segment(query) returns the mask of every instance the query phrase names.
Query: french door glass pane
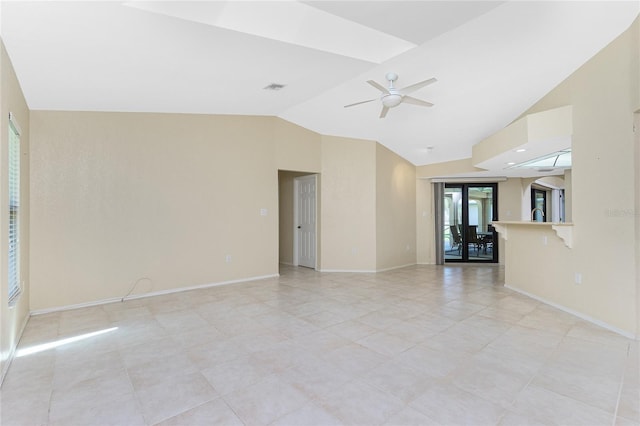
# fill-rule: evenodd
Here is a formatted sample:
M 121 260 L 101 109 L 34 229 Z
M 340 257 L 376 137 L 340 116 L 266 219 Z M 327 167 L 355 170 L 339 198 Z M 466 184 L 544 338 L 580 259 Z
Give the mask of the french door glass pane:
M 462 236 L 460 232 L 462 228 L 462 188 L 453 187 L 455 188 L 445 188 L 444 197 L 444 233 L 445 259 L 461 259 L 462 249 Z
M 494 197 L 494 188 L 491 186 L 472 186 L 468 188 L 468 225 L 466 235 L 467 235 L 468 257 L 469 260 L 482 261 L 493 260 L 494 255 L 493 232 L 491 224 L 494 219 L 493 215 L 494 209 L 493 201 Z

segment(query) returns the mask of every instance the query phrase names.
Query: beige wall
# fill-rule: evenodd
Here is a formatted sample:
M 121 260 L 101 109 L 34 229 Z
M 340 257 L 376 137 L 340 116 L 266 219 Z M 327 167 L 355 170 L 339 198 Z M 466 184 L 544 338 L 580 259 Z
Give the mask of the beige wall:
M 635 285 L 636 283 L 636 336 L 640 335 L 640 196 L 636 196 L 634 213 L 635 219 L 635 254 L 636 276 Z M 640 193 L 640 108 L 637 108 L 635 115 L 635 165 L 635 194 Z M 640 55 L 640 42 L 638 44 Z M 640 41 L 640 35 L 637 37 Z M 637 33 L 640 34 L 640 30 Z
M 507 242 L 506 280 L 509 285 L 630 334 L 637 333 L 636 306 L 637 281 L 636 272 L 636 251 L 634 210 L 638 192 L 634 182 L 635 170 L 640 167 L 634 155 L 633 112 L 637 105 L 637 87 L 640 76 L 630 53 L 638 51 L 638 19 L 632 29 L 623 34 L 530 109 L 528 114 L 569 104 L 573 105 L 573 139 L 572 146 L 573 168 L 570 176 L 572 221 L 574 225 L 574 249 L 560 251 L 534 246 L 526 250 L 525 245 L 517 247 L 511 236 Z M 534 261 L 553 272 L 545 275 L 545 283 L 541 284 L 527 272 Z M 577 285 L 574 281 L 576 272 L 582 275 L 582 283 Z
M 505 181 L 499 182 L 498 187 L 499 200 L 498 205 L 498 216 L 500 220 L 508 221 L 517 220 L 521 220 L 522 214 L 523 184 L 522 178 L 510 178 Z
M 556 293 L 558 284 L 564 282 L 574 282 L 574 276 L 571 265 L 565 265 L 566 260 L 572 259 L 571 251 L 549 226 L 509 226 L 506 244 L 505 260 L 506 268 L 506 285 L 534 296 L 540 297 L 559 306 L 569 307 L 575 306 L 574 295 L 568 292 L 558 292 L 557 296 L 552 299 L 543 297 L 542 295 Z M 549 259 L 556 259 L 554 262 Z M 526 276 L 526 280 L 521 279 Z
M 31 309 L 37 310 L 122 297 L 139 278 L 148 277 L 153 284 L 134 289 L 134 294 L 278 274 L 278 254 L 278 185 L 273 143 L 273 118 L 259 117 L 128 113 L 85 113 L 32 111 L 32 241 L 31 260 L 32 282 Z M 267 209 L 267 216 L 260 215 L 261 209 Z
M 630 105 L 633 111 L 640 113 L 640 78 L 633 78 L 640 75 L 640 18 L 639 16 L 629 30 L 629 37 L 633 40 L 629 44 L 629 57 L 631 61 L 631 81 L 630 79 L 631 94 Z
M 313 173 L 319 173 L 321 170 L 321 135 L 314 132 L 281 119 L 277 119 L 274 123 L 274 134 L 276 165 L 279 170 L 295 170 Z
M 435 236 L 433 194 L 433 185 L 429 179 L 425 178 L 418 178 L 416 181 L 416 260 L 418 264 L 435 264 Z
M 321 250 L 321 269 L 327 271 L 335 270 L 364 271 L 376 271 L 376 142 L 329 136 L 323 136 L 322 141 L 321 206 L 322 237 Z
M 524 194 L 523 179 L 519 178 L 510 178 L 505 181 L 498 183 L 498 218 L 505 221 L 520 220 L 523 214 L 523 209 L 522 202 Z M 502 238 L 498 238 L 499 256 L 499 262 L 504 265 L 506 261 L 505 254 L 505 242 Z
M 413 263 L 415 248 L 415 167 L 373 142 L 318 135 L 274 117 L 256 117 L 160 114 L 32 111 L 32 237 L 31 262 L 32 279 L 31 310 L 40 311 L 124 297 L 136 281 L 146 277 L 131 293 L 136 295 L 278 274 L 278 261 L 292 262 L 293 176 L 320 171 L 318 207 L 320 214 L 318 265 L 323 270 L 376 271 L 379 262 L 386 268 Z M 377 253 L 377 233 L 383 243 L 392 247 Z M 379 180 L 376 174 L 378 164 L 383 172 Z M 299 172 L 279 171 L 282 166 Z
M 565 182 L 565 222 L 573 222 L 573 216 L 572 212 L 573 208 L 572 183 L 572 172 L 569 168 L 569 170 L 565 170 L 564 176 Z
M 631 104 L 632 108 L 635 112 L 634 116 L 635 122 L 635 140 L 634 144 L 635 148 L 635 194 L 640 194 L 640 24 L 638 23 L 639 17 L 631 30 L 631 37 L 636 41 L 634 46 L 631 42 L 632 73 L 632 79 L 634 75 L 639 77 L 631 81 L 632 87 L 636 87 L 631 91 L 636 95 L 632 97 Z M 640 336 L 640 196 L 636 195 L 635 200 L 635 208 L 634 212 L 635 220 L 635 247 L 636 255 L 635 259 L 636 267 L 636 337 Z
M 416 263 L 416 181 L 415 166 L 379 144 L 376 145 L 376 270 L 382 270 Z
M 29 173 L 30 137 L 29 132 L 30 114 L 10 60 L 7 55 L 4 44 L 0 41 L 0 186 L 4 190 L 0 190 L 0 243 L 2 255 L 0 261 L 0 383 L 6 372 L 9 360 L 16 346 L 22 330 L 28 318 L 29 312 L 30 279 L 29 272 L 29 239 L 30 233 L 29 214 L 30 208 L 29 195 Z M 9 112 L 13 113 L 21 129 L 20 141 L 22 154 L 21 161 L 21 214 L 20 218 L 21 276 L 23 292 L 13 307 L 7 306 L 8 294 L 8 262 L 7 251 L 3 248 L 8 247 L 8 231 L 9 225 L 8 210 L 8 195 L 4 188 L 8 188 L 8 174 L 5 166 L 8 162 L 8 141 L 9 123 L 8 116 Z

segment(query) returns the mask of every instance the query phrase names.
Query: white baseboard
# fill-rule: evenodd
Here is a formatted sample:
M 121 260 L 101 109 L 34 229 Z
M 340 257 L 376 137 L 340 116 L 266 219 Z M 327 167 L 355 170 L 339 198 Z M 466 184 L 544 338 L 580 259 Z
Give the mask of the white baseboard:
M 50 313 L 59 312 L 89 307 L 98 306 L 111 303 L 123 301 L 123 297 L 114 297 L 116 298 L 103 299 L 95 301 L 88 302 L 70 305 L 34 310 L 30 311 L 30 315 L 33 316 L 41 315 Z
M 101 305 L 128 300 L 138 299 L 157 296 L 170 294 L 194 290 L 220 286 L 260 280 L 278 277 L 280 274 L 271 274 L 262 276 L 250 277 L 241 279 L 218 282 L 186 287 L 175 288 L 140 294 L 136 294 L 125 297 L 118 297 L 83 303 L 31 311 L 29 315 L 40 315 L 50 313 L 70 310 Z
M 386 268 L 376 270 L 376 272 L 384 272 L 394 270 L 417 265 L 417 263 L 412 263 L 408 264 L 397 266 Z
M 593 324 L 611 331 L 633 340 L 640 339 L 640 334 L 638 337 L 632 333 L 618 328 L 607 323 L 589 316 L 585 314 L 571 309 L 546 299 L 511 286 L 505 284 L 504 286 L 509 289 L 526 296 L 546 304 L 562 311 L 570 314 Z

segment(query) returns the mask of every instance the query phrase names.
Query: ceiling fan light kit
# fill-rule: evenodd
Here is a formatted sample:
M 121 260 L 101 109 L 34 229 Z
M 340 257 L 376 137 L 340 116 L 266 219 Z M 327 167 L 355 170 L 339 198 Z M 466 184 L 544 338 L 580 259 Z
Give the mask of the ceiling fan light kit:
M 384 106 L 389 108 L 394 107 L 398 105 L 402 102 L 402 95 L 394 93 L 391 93 L 387 95 L 383 95 L 381 99 Z
M 406 103 L 419 106 L 430 107 L 435 104 L 409 96 L 408 94 L 428 85 L 436 82 L 437 78 L 431 78 L 411 85 L 401 89 L 395 88 L 394 83 L 399 77 L 396 73 L 390 72 L 385 75 L 388 82 L 388 87 L 386 88 L 380 84 L 372 80 L 366 82 L 378 90 L 383 94 L 379 98 L 382 104 L 382 109 L 379 117 L 384 119 L 389 109 L 397 106 L 402 103 Z M 375 101 L 377 99 L 370 99 L 343 106 L 346 108 Z

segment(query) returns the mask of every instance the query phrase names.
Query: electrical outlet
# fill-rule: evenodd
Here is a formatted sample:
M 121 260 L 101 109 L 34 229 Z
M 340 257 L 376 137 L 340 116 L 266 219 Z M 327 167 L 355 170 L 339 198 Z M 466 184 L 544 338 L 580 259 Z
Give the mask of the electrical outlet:
M 577 272 L 575 274 L 574 281 L 575 279 L 575 284 L 581 284 L 582 282 L 582 274 Z
M 225 257 L 225 261 L 226 263 L 230 263 L 232 260 L 232 256 L 230 255 L 226 255 Z
M 547 236 L 543 236 L 543 245 L 547 245 L 548 241 L 548 240 Z

